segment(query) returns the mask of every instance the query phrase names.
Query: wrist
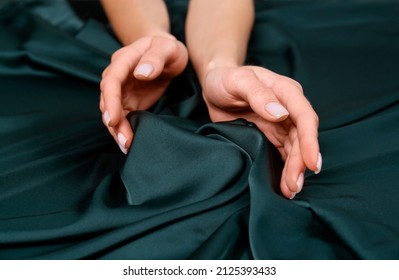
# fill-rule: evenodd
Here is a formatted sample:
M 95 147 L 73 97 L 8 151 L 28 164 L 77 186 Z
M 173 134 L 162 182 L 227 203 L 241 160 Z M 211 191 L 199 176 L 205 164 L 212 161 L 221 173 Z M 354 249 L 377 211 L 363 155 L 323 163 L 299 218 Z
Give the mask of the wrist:
M 201 85 L 203 85 L 208 73 L 218 68 L 233 68 L 238 67 L 242 64 L 241 63 L 235 60 L 230 57 L 217 56 L 203 62 L 200 67 L 199 66 L 196 70 Z
M 152 28 L 148 27 L 150 28 L 143 29 L 139 34 L 142 37 L 161 37 L 172 38 L 177 39 L 167 30 L 161 29 L 156 27 Z
M 153 38 L 155 37 L 159 37 L 173 39 L 177 40 L 176 39 L 173 35 L 166 31 L 158 29 L 154 29 L 148 28 L 147 29 L 143 29 L 138 32 L 130 34 L 132 36 L 126 37 L 125 37 L 123 41 L 123 45 L 128 45 L 142 38 L 149 37 Z

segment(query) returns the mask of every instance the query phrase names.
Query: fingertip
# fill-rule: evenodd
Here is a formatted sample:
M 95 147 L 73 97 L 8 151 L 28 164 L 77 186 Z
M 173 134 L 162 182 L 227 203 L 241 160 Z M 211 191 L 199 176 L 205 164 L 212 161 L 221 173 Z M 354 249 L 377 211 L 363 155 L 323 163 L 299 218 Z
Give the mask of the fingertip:
M 321 153 L 320 153 L 317 148 L 317 151 L 313 151 L 312 153 L 308 152 L 306 155 L 306 150 L 304 150 L 303 157 L 306 164 L 306 167 L 312 171 L 316 174 L 318 174 L 321 172 L 322 168 L 323 161 Z
M 117 137 L 119 145 L 125 148 L 126 148 L 126 144 L 127 140 L 126 136 L 123 133 L 119 132 L 118 131 Z
M 119 127 L 121 119 L 120 121 L 121 116 L 117 114 L 113 114 L 111 111 L 106 109 L 104 113 L 103 114 L 103 121 L 105 125 L 109 128 L 113 128 L 116 130 L 118 130 L 118 125 Z
M 118 131 L 116 139 L 118 144 L 120 148 L 123 153 L 127 154 L 128 150 L 130 149 L 133 138 L 133 132 L 130 126 L 130 125 L 129 121 L 125 118 L 123 119 L 122 119 L 120 124 L 117 129 Z
M 318 143 L 317 134 L 317 130 L 313 133 L 309 133 L 305 136 L 303 132 L 299 136 L 300 147 L 302 156 L 305 164 L 308 169 L 316 173 L 317 174 L 321 171 L 322 167 L 322 156 L 320 152 L 319 141 Z
M 302 190 L 304 183 L 304 174 L 305 173 L 301 172 L 298 177 L 296 183 L 297 188 L 296 193 L 302 192 L 300 191 Z
M 285 178 L 288 189 L 293 193 L 297 194 L 302 190 L 304 183 L 304 173 L 306 166 L 300 153 L 299 148 L 298 142 L 295 142 L 288 158 L 285 164 L 286 172 Z
M 108 110 L 106 110 L 103 114 L 103 120 L 104 124 L 108 127 L 110 126 L 110 122 L 111 120 Z
M 300 192 L 302 190 L 304 182 L 304 176 L 302 171 L 298 176 L 289 174 L 291 178 L 286 177 L 286 184 L 289 191 L 296 194 Z
M 296 189 L 292 188 L 294 187 L 289 187 L 287 183 L 286 184 L 287 186 L 286 197 L 290 199 L 294 199 L 297 194 L 301 192 L 304 184 L 304 174 L 305 173 L 301 172 L 298 177 L 296 181 Z
M 127 150 L 128 152 L 126 145 L 127 139 L 124 135 L 123 133 L 119 132 L 118 131 L 117 137 L 118 145 L 121 151 L 125 154 L 127 154 Z
M 288 199 L 292 199 L 295 197 L 296 193 L 291 191 L 287 184 L 286 177 L 286 167 L 284 167 L 282 173 L 280 184 L 280 189 L 281 193 L 284 197 Z

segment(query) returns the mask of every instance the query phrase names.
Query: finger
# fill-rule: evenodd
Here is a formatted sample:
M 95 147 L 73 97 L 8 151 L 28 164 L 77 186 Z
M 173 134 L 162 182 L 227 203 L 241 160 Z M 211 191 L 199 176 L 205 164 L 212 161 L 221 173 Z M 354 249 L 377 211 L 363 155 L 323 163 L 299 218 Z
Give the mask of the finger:
M 115 126 L 119 123 L 120 119 L 120 112 L 122 111 L 121 88 L 121 83 L 112 78 L 105 78 L 101 81 L 102 101 L 102 106 L 103 120 L 106 125 L 111 127 Z
M 121 117 L 121 121 L 117 127 L 115 127 L 107 126 L 107 129 L 118 145 L 121 151 L 126 155 L 131 145 L 133 137 L 133 133 L 129 122 L 125 117 Z
M 319 119 L 308 100 L 304 97 L 300 87 L 293 85 L 291 92 L 295 93 L 290 98 L 286 98 L 287 101 L 282 103 L 288 108 L 292 122 L 296 125 L 301 153 L 306 166 L 310 169 L 318 173 L 321 168 L 321 158 L 318 140 L 318 133 Z
M 263 83 L 252 69 L 244 67 L 237 71 L 233 79 L 233 88 L 227 90 L 239 95 L 242 99 L 246 100 L 254 112 L 266 120 L 274 122 L 282 121 L 288 117 L 289 113 L 280 102 L 272 90 Z
M 281 179 L 284 180 L 284 184 L 288 189 L 291 193 L 291 198 L 301 191 L 304 183 L 304 172 L 306 167 L 301 154 L 298 141 L 295 141 L 292 146 L 291 150 L 284 167 L 286 171 L 284 178 Z
M 100 100 L 99 105 L 100 111 L 101 111 L 103 115 L 105 111 L 104 96 L 102 90 L 100 93 Z M 106 77 L 106 75 L 108 68 L 107 66 L 103 71 L 102 73 L 102 77 L 103 79 L 105 75 Z M 101 84 L 100 87 L 101 89 Z M 104 120 L 104 117 L 103 118 Z
M 320 151 L 318 140 L 318 129 L 317 131 L 318 123 L 317 117 L 309 116 L 302 116 L 297 122 L 297 127 L 299 143 L 302 156 L 305 163 L 308 168 L 313 171 L 317 174 L 321 171 L 322 165 L 322 157 Z
M 123 138 L 123 134 L 117 132 L 114 128 L 110 127 L 109 126 L 109 131 L 112 136 L 117 144 L 118 144 L 120 151 L 126 155 L 128 151 L 128 149 L 118 143 L 125 141 L 127 141 Z
M 286 155 L 286 159 L 285 160 L 287 159 L 288 155 L 290 155 L 292 149 L 292 145 L 290 139 L 288 138 L 286 138 L 284 142 L 284 147 L 283 147 L 285 155 Z
M 286 161 L 287 159 L 287 154 L 284 148 L 282 147 L 278 147 L 277 150 L 278 150 L 283 161 Z
M 292 121 L 295 125 L 299 141 L 300 148 L 303 159 L 307 167 L 317 173 L 321 171 L 321 157 L 318 139 L 318 132 L 319 120 L 317 115 L 310 104 L 307 99 L 298 94 L 298 96 L 293 96 L 288 102 L 286 106 L 290 112 L 290 117 Z
M 116 138 L 115 139 L 118 144 L 119 147 L 124 154 L 128 154 L 127 153 L 130 148 L 133 138 L 133 132 L 129 122 L 125 117 L 123 117 L 118 125 L 115 130 L 116 134 Z
M 286 167 L 285 165 L 282 171 L 282 174 L 280 183 L 280 187 L 281 193 L 282 193 L 284 197 L 291 199 L 295 196 L 295 193 L 292 193 L 292 192 L 287 185 L 285 178 L 286 178 Z
M 266 75 L 259 74 L 268 70 L 261 68 L 256 68 L 255 70 L 258 74 L 258 76 L 264 83 L 268 83 L 279 98 L 280 103 L 289 111 L 291 121 L 296 125 L 298 133 L 300 148 L 304 162 L 309 169 L 318 173 L 321 169 L 321 157 L 318 140 L 318 130 L 319 120 L 317 115 L 303 93 L 303 89 L 299 83 L 287 77 L 281 76 L 274 73 L 273 74 L 267 73 L 271 75 L 277 75 L 268 80 L 264 79 Z
M 111 59 L 111 63 L 103 72 L 103 77 L 100 84 L 103 100 L 103 117 L 109 126 L 115 126 L 119 123 L 122 110 L 122 90 L 123 84 L 127 81 L 131 74 L 140 57 L 140 51 L 132 45 L 122 48 L 114 53 Z
M 107 127 L 108 131 L 112 137 L 113 137 L 116 142 L 117 140 L 117 135 L 114 129 L 115 128 L 109 127 Z
M 253 122 L 258 128 L 268 139 L 278 150 L 280 154 L 282 159 L 285 161 L 291 149 L 291 143 L 288 133 L 287 135 L 287 130 L 278 124 L 278 125 L 265 120 L 259 117 L 254 119 L 249 118 L 249 121 Z M 243 115 L 242 118 L 246 118 Z
M 103 78 L 107 75 L 108 71 L 108 67 L 106 67 L 103 71 L 101 77 Z
M 182 43 L 174 39 L 159 37 L 157 37 L 152 39 L 151 45 L 146 52 L 142 54 L 137 66 L 134 71 L 134 75 L 137 79 L 144 80 L 151 80 L 160 76 L 161 74 L 166 77 L 172 77 L 181 73 L 185 67 L 188 59 L 188 55 L 186 49 Z

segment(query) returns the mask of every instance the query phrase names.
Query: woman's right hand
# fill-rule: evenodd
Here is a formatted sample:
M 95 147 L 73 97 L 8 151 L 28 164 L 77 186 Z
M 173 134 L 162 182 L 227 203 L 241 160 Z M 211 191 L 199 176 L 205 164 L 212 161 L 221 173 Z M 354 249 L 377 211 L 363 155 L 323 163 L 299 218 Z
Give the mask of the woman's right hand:
M 164 36 L 144 37 L 137 40 L 131 44 L 122 48 L 115 52 L 112 56 L 110 65 L 103 71 L 101 84 L 100 109 L 102 113 L 104 123 L 122 151 L 126 154 L 131 144 L 133 137 L 133 132 L 129 122 L 126 117 L 129 112 L 136 110 L 146 110 L 156 103 L 165 91 L 171 80 L 182 72 L 186 66 L 188 61 L 188 55 L 186 46 L 171 35 L 168 34 Z

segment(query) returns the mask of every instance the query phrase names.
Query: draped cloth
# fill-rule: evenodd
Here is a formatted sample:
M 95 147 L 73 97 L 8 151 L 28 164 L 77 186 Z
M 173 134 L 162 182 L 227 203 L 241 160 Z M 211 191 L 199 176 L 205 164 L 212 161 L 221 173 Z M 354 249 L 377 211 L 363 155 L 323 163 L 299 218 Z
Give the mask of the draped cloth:
M 131 149 L 127 155 L 122 154 L 102 123 L 98 107 L 101 72 L 108 64 L 112 53 L 120 46 L 106 26 L 94 20 L 81 20 L 65 1 L 6 1 L 0 3 L 0 259 L 399 259 L 399 184 L 397 178 L 399 171 L 399 3 L 395 1 L 342 1 L 326 2 L 256 1 L 256 19 L 248 50 L 247 63 L 262 66 L 299 81 L 320 119 L 319 138 L 324 167 L 319 175 L 306 171 L 303 191 L 292 200 L 284 199 L 276 189 L 282 163 L 275 149 L 253 124 L 241 119 L 218 123 L 209 122 L 198 83 L 190 67 L 174 80 L 161 100 L 151 110 L 133 112 L 128 116 L 135 134 Z M 167 1 L 174 35 L 184 41 L 184 23 L 187 1 Z

